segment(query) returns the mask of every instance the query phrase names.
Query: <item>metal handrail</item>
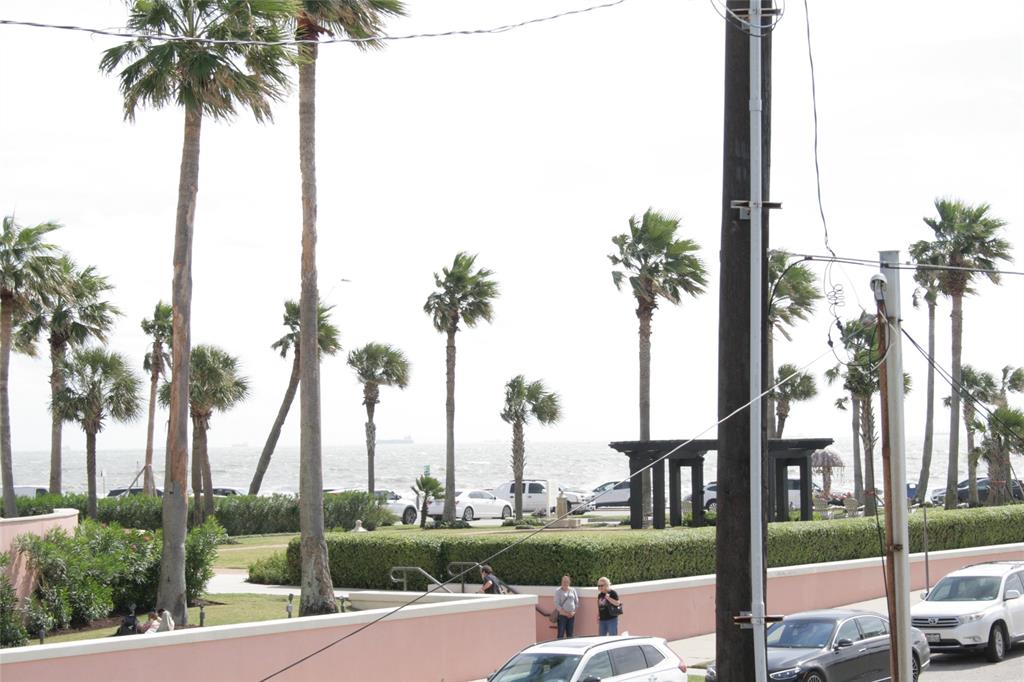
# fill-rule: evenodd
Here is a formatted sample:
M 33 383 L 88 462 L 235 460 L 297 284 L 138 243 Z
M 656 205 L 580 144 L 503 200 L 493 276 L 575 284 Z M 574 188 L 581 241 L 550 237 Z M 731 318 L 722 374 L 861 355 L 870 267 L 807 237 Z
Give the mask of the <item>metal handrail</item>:
M 461 576 L 461 589 L 462 593 L 465 593 L 466 576 L 469 571 L 467 570 L 482 565 L 477 562 L 467 561 L 463 561 L 459 562 L 449 562 L 446 568 L 449 577 Z
M 451 592 L 446 586 L 420 567 L 416 566 L 396 566 L 390 568 L 389 575 L 390 580 L 395 583 L 401 583 L 403 586 L 403 591 L 408 591 L 407 582 L 408 584 L 408 575 L 410 572 L 417 573 L 428 579 L 433 584 L 451 594 Z M 398 572 L 402 573 L 400 577 L 395 576 Z

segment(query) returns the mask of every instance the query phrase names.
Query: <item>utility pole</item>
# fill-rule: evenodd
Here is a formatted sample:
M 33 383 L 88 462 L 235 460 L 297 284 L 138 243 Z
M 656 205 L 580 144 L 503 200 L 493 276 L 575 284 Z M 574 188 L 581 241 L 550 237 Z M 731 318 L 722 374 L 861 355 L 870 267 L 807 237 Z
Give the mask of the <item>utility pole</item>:
M 904 381 L 902 361 L 899 265 L 899 251 L 882 251 L 880 255 L 880 266 L 884 273 L 873 276 L 871 282 L 877 305 L 879 318 L 879 352 L 882 358 L 879 380 L 882 405 L 881 416 L 884 497 L 886 502 L 885 529 L 886 538 L 885 557 L 888 614 L 890 625 L 890 668 L 893 682 L 909 682 L 913 679 L 910 648 L 909 579 L 909 535 L 907 517 L 906 472 L 903 417 Z

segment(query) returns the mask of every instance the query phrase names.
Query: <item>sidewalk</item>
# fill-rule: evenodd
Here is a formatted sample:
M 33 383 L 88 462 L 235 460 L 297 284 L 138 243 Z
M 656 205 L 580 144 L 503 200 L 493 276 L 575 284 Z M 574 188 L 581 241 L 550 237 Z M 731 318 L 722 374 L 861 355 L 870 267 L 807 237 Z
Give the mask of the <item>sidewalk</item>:
M 685 661 L 689 670 L 691 679 L 703 679 L 704 669 L 715 657 L 716 638 L 715 633 L 712 633 L 669 642 L 670 648 Z M 874 599 L 836 607 L 872 611 L 885 615 L 887 607 L 885 596 Z M 920 590 L 910 593 L 910 605 L 912 606 L 920 601 Z

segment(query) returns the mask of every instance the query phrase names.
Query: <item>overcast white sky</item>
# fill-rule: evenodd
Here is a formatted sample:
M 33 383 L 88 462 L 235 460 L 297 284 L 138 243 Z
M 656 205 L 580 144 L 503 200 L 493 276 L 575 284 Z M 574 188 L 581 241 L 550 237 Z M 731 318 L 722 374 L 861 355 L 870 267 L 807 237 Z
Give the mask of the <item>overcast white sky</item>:
M 688 438 L 715 421 L 724 26 L 708 1 L 629 0 L 620 6 L 501 34 L 401 41 L 370 55 L 343 44 L 322 47 L 318 70 L 319 266 L 321 293 L 334 311 L 346 352 L 372 339 L 402 347 L 414 365 L 407 391 L 384 389 L 377 414 L 379 436 L 444 440 L 444 342 L 421 309 L 437 271 L 461 249 L 476 253 L 502 284 L 493 323 L 458 334 L 457 441 L 506 440 L 509 428 L 499 418 L 505 381 L 517 373 L 543 379 L 563 396 L 565 416 L 559 426 L 529 431 L 532 440 L 617 440 L 637 437 L 637 329 L 631 296 L 615 291 L 609 272 L 610 239 L 648 206 L 681 216 L 682 235 L 699 241 L 713 283 L 704 297 L 659 308 L 653 322 L 652 436 Z M 922 220 L 940 194 L 990 204 L 1005 221 L 1018 261 L 1023 260 L 1024 5 L 1016 0 L 811 2 L 812 38 L 817 70 L 823 192 L 835 252 L 868 259 L 931 235 Z M 110 343 L 140 365 L 148 344 L 138 322 L 170 295 L 171 251 L 183 118 L 181 110 L 141 111 L 135 124 L 123 123 L 116 79 L 98 73 L 99 54 L 118 39 L 39 29 L 0 26 L 0 211 L 27 225 L 53 218 L 67 225 L 54 239 L 83 265 L 93 264 L 117 286 L 111 298 L 124 312 Z M 211 444 L 262 443 L 283 394 L 291 364 L 269 348 L 282 333 L 282 301 L 298 294 L 300 218 L 296 95 L 275 107 L 275 124 L 257 125 L 244 115 L 229 124 L 204 123 L 194 246 L 193 341 L 217 344 L 239 357 L 253 385 L 250 401 L 212 421 Z M 772 198 L 785 206 L 772 216 L 772 246 L 815 255 L 825 252 L 814 185 L 810 84 L 802 3 L 791 0 L 774 37 Z M 964 360 L 989 371 L 1024 363 L 1024 276 L 982 285 L 965 306 Z M 392 34 L 492 26 L 592 4 L 589 0 L 409 0 L 409 17 L 388 24 Z M 14 451 L 48 448 L 48 360 L 14 357 L 11 374 Z M 324 361 L 322 381 L 325 444 L 360 443 L 363 431 L 362 392 L 342 356 Z M 1 17 L 104 28 L 124 26 L 125 6 L 114 0 L 3 0 Z M 819 399 L 793 409 L 788 435 L 847 436 L 849 418 L 831 405 L 840 392 L 822 385 Z M 825 309 L 776 346 L 776 362 L 805 364 L 824 351 L 829 318 Z M 908 347 L 905 366 L 918 382 L 906 408 L 909 438 L 919 438 L 924 416 L 924 362 Z M 847 293 L 844 318 L 871 304 L 868 267 L 835 270 Z M 145 422 L 109 426 L 100 439 L 103 448 L 143 448 Z M 924 343 L 927 315 L 910 307 L 912 281 L 903 273 L 905 327 Z M 948 301 L 939 308 L 938 362 L 948 366 Z M 298 421 L 294 414 L 285 427 L 281 445 L 297 444 Z M 85 438 L 68 426 L 64 442 L 78 450 Z M 826 357 L 811 369 L 818 376 L 835 361 Z

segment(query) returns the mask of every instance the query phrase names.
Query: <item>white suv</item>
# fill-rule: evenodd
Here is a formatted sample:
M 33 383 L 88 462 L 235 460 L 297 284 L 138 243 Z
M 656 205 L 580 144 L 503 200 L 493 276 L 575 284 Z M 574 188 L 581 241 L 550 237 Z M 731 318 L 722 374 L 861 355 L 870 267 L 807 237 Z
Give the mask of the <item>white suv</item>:
M 527 680 L 570 682 L 596 682 L 613 679 L 617 682 L 686 682 L 686 664 L 668 646 L 664 639 L 656 637 L 616 637 L 579 637 L 546 642 L 527 647 L 514 656 L 500 669 L 488 678 L 489 682 L 521 682 Z
M 942 578 L 926 595 L 924 600 L 911 608 L 912 626 L 923 631 L 932 652 L 967 651 L 984 651 L 989 661 L 1000 661 L 1013 643 L 1024 640 L 1024 561 L 1005 561 L 976 564 L 955 571 Z

